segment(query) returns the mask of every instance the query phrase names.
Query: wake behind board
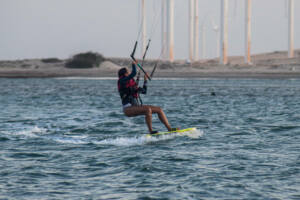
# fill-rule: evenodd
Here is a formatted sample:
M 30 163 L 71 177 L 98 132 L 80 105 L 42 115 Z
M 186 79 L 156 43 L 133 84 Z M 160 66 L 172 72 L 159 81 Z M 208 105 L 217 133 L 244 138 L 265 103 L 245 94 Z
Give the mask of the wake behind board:
M 197 128 L 193 127 L 191 128 L 183 129 L 174 131 L 160 132 L 153 134 L 148 134 L 145 136 L 150 137 L 155 136 L 168 135 L 180 133 L 190 133 L 197 130 L 195 129 Z

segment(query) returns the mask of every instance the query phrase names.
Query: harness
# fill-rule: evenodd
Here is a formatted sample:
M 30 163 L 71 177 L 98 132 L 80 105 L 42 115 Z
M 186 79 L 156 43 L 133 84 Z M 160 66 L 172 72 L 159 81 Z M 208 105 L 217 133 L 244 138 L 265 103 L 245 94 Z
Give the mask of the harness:
M 122 103 L 123 105 L 129 103 L 132 105 L 139 105 L 139 100 L 138 102 L 139 97 L 138 90 L 138 86 L 134 79 L 131 79 L 126 82 L 126 84 L 120 84 L 120 80 L 125 77 L 123 76 L 121 76 L 118 81 L 118 89 L 120 96 L 122 100 Z

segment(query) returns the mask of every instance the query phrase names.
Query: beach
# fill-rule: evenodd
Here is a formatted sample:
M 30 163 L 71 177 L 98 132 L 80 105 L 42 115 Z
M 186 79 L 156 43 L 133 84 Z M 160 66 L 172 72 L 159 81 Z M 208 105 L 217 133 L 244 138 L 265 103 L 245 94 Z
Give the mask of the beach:
M 225 65 L 219 64 L 219 59 L 206 59 L 191 63 L 184 60 L 176 60 L 171 63 L 167 61 L 159 60 L 159 61 L 149 59 L 145 61 L 144 66 L 145 70 L 150 74 L 155 64 L 158 63 L 157 69 L 155 72 L 154 77 L 183 78 L 264 78 L 300 78 L 300 50 L 296 50 L 294 58 L 287 58 L 287 52 L 283 51 L 253 55 L 252 56 L 252 64 L 245 64 L 243 56 L 233 56 L 228 58 L 229 62 Z M 122 67 L 130 67 L 131 63 L 131 58 L 121 58 L 109 57 L 98 66 L 91 68 L 86 68 L 76 69 L 66 68 L 65 65 L 68 59 L 62 60 L 57 59 L 49 63 L 46 59 L 30 59 L 18 60 L 0 61 L 0 78 L 39 78 L 62 77 L 117 77 L 117 71 Z

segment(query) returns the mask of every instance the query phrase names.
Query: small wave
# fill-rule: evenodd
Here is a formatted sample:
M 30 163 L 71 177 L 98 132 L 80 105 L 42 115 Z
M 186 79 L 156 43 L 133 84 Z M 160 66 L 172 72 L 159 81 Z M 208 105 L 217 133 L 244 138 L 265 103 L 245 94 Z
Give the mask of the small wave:
M 28 129 L 27 129 L 19 131 L 11 132 L 6 132 L 6 134 L 11 135 L 19 136 L 28 137 L 39 137 L 39 134 L 42 134 L 46 132 L 47 130 L 43 128 L 40 128 L 36 126 L 33 127 Z
M 56 136 L 58 137 L 53 137 L 52 140 L 53 140 L 60 143 L 67 144 L 87 144 L 91 142 L 87 139 L 87 136 L 74 136 L 64 137 L 60 137 Z
M 108 139 L 105 139 L 101 141 L 95 142 L 92 143 L 96 144 L 107 145 L 124 146 L 128 146 L 143 145 L 148 143 L 152 143 L 154 142 L 167 140 L 180 136 L 187 136 L 194 139 L 198 138 L 203 136 L 203 131 L 199 130 L 196 129 L 196 130 L 188 132 L 182 133 L 178 133 L 167 135 L 163 135 L 159 136 L 149 137 L 146 135 L 131 137 L 120 137 Z
M 106 139 L 98 142 L 93 142 L 96 144 L 106 145 L 123 146 L 129 146 L 142 145 L 153 142 L 166 140 L 169 139 L 176 137 L 175 135 L 164 136 L 154 137 L 148 137 L 145 135 L 141 136 L 129 137 L 119 137 L 110 139 Z
M 135 136 L 137 137 L 121 137 L 109 139 L 105 139 L 101 141 L 97 141 L 93 142 L 94 144 L 109 145 L 122 146 L 126 146 L 141 145 L 146 143 L 146 139 L 148 139 L 144 136 L 139 136 L 141 137 Z
M 179 134 L 179 135 L 184 136 L 188 136 L 188 137 L 196 139 L 202 137 L 204 134 L 205 133 L 201 130 L 195 129 L 197 130 L 192 131 Z

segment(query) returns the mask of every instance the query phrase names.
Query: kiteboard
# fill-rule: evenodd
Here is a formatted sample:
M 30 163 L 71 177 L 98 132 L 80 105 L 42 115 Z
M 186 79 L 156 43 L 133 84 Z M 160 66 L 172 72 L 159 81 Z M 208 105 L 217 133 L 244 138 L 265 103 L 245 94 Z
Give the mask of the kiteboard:
M 182 129 L 174 131 L 159 132 L 154 134 L 148 134 L 145 136 L 149 137 L 158 136 L 166 135 L 177 134 L 177 133 L 182 134 L 190 133 L 197 130 L 196 129 L 195 127 L 191 127 L 193 128 Z

